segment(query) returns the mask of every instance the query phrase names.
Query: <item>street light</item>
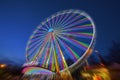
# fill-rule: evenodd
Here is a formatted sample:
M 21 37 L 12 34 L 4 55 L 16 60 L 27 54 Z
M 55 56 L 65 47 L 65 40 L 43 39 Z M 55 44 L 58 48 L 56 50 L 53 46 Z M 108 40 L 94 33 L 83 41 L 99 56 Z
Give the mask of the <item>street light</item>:
M 6 64 L 2 64 L 1 63 L 0 68 L 5 68 L 6 66 Z

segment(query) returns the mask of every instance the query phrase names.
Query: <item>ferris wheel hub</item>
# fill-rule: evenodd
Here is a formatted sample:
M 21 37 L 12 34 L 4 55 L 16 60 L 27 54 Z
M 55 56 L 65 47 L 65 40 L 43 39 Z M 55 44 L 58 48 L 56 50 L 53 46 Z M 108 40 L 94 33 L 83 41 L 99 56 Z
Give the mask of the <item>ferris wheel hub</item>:
M 53 32 L 53 29 L 51 28 L 47 31 L 49 32 Z

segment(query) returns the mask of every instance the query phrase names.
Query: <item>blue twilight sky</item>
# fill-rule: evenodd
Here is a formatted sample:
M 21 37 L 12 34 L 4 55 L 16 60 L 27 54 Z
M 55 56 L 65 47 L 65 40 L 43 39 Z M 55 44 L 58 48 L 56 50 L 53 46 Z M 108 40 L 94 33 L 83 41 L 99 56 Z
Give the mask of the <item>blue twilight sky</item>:
M 112 40 L 116 40 L 119 41 L 120 39 L 120 7 L 119 9 L 120 5 L 119 0 L 0 0 L 0 61 L 4 61 L 2 62 L 9 60 L 13 61 L 19 64 L 20 62 L 20 64 L 25 62 L 25 52 L 26 44 L 29 38 L 32 33 L 40 23 L 42 21 L 46 18 L 55 13 L 62 10 L 71 9 L 77 9 L 82 10 L 88 13 L 93 19 L 96 25 L 97 33 L 97 37 L 95 47 L 95 49 L 98 49 L 101 53 L 103 55 L 107 55 L 108 53 L 108 49 L 111 45 L 112 44 Z

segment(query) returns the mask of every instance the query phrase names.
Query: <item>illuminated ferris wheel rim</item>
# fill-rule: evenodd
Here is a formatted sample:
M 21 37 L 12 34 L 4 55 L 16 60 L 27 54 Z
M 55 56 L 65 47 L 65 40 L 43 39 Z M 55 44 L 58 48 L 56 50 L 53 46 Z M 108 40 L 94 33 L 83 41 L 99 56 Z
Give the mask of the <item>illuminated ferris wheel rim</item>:
M 55 17 L 59 16 L 60 15 L 66 14 L 67 13 L 71 13 L 78 14 L 84 16 L 89 19 L 92 25 L 93 29 L 93 35 L 90 43 L 87 49 L 83 55 L 80 57 L 82 58 L 80 58 L 74 63 L 67 68 L 62 70 L 61 71 L 61 72 L 68 69 L 71 69 L 77 66 L 78 67 L 81 65 L 77 64 L 82 60 L 86 58 L 88 55 L 87 54 L 89 53 L 87 53 L 93 46 L 95 40 L 94 40 L 96 36 L 95 35 L 96 31 L 95 33 L 95 25 L 92 19 L 88 14 L 83 11 L 79 10 L 75 10 L 71 9 L 72 10 L 66 10 L 58 12 L 55 14 L 54 14 L 51 16 L 47 18 L 42 22 L 41 23 L 37 28 L 43 27 L 41 26 L 43 25 Z M 31 36 L 29 40 L 30 41 L 30 39 L 35 35 L 33 34 L 37 31 L 35 30 Z M 28 62 L 28 58 L 26 53 L 26 58 Z M 28 48 L 28 46 L 26 48 L 26 52 Z M 28 43 L 27 46 L 29 43 L 30 43 L 29 41 Z

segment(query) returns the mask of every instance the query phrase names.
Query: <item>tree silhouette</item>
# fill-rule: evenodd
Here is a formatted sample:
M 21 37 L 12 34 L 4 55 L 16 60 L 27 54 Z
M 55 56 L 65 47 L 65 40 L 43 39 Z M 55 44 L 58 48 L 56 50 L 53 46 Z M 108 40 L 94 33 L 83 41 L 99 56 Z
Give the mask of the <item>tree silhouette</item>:
M 109 49 L 110 53 L 110 59 L 111 63 L 119 63 L 120 65 L 120 42 L 113 41 L 112 47 Z

